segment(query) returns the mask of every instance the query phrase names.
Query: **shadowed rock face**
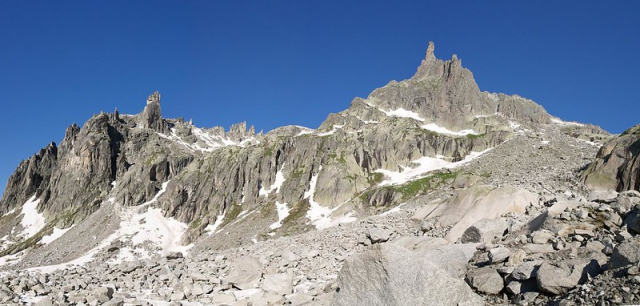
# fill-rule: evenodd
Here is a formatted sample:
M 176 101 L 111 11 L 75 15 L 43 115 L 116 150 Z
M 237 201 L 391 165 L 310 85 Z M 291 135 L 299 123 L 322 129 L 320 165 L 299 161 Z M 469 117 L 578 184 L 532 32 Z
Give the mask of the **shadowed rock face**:
M 610 189 L 618 191 L 633 190 L 640 190 L 640 161 L 638 157 L 640 153 L 640 125 L 629 129 L 619 136 L 607 142 L 599 151 L 594 162 L 586 169 L 583 175 L 585 183 L 590 187 L 597 190 L 603 190 Z
M 139 205 L 152 199 L 165 186 L 165 192 L 157 200 L 165 215 L 190 224 L 187 240 L 192 240 L 203 234 L 206 226 L 229 214 L 232 221 L 242 211 L 247 212 L 279 202 L 298 209 L 297 217 L 303 219 L 312 199 L 321 206 L 341 214 L 356 211 L 364 211 L 373 206 L 386 206 L 416 195 L 407 193 L 400 188 L 381 189 L 378 184 L 383 177 L 376 170 L 402 171 L 404 167 L 415 167 L 413 161 L 423 157 L 443 156 L 451 161 L 459 161 L 473 151 L 479 152 L 496 146 L 511 138 L 514 131 L 512 120 L 526 126 L 546 123 L 551 119 L 542 107 L 525 98 L 480 92 L 472 74 L 455 55 L 446 62 L 435 58 L 432 42 L 414 77 L 401 82 L 393 81 L 372 93 L 367 99 L 356 98 L 348 109 L 338 114 L 331 114 L 316 131 L 293 126 L 280 128 L 266 134 L 257 134 L 243 123 L 232 126 L 227 133 L 223 127 L 200 129 L 180 119 L 162 118 L 159 92 L 151 94 L 143 111 L 138 115 L 102 114 L 93 116 L 81 128 L 74 124 L 69 128 L 59 147 L 52 144 L 21 164 L 10 178 L 0 204 L 0 212 L 4 213 L 21 205 L 34 194 L 41 200 L 37 210 L 45 214 L 48 224 L 66 226 L 79 222 L 97 210 L 108 199 L 125 206 Z M 433 124 L 451 130 L 454 134 L 439 133 L 425 128 L 424 124 Z M 454 133 L 463 129 L 473 129 L 475 134 L 468 136 Z M 392 112 L 400 109 L 416 115 L 408 116 Z M 308 194 L 312 188 L 313 199 Z

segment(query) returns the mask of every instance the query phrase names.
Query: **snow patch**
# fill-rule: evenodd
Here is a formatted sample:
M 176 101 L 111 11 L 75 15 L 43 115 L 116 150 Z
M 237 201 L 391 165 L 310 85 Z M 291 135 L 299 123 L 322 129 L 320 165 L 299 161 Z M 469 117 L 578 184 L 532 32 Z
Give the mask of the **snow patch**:
M 51 235 L 44 236 L 40 241 L 40 243 L 44 244 L 48 244 L 54 241 L 63 235 L 68 231 L 74 227 L 76 225 L 72 225 L 71 227 L 64 229 L 60 229 L 56 227 L 53 228 L 53 231 Z
M 268 196 L 271 192 L 276 191 L 278 194 L 282 185 L 286 180 L 283 175 L 282 171 L 284 167 L 284 163 L 281 168 L 277 171 L 274 183 L 268 188 L 266 189 L 260 188 L 259 193 L 260 196 Z
M 16 207 L 14 207 L 14 208 L 1 216 L 0 217 L 2 217 L 13 214 L 16 210 Z
M 430 123 L 428 124 L 420 126 L 424 129 L 441 134 L 456 136 L 478 135 L 479 135 L 479 133 L 471 129 L 467 129 L 459 131 L 452 131 L 444 127 L 438 126 L 438 125 L 434 123 Z
M 383 169 L 379 169 L 373 172 L 382 173 L 387 178 L 378 185 L 380 186 L 397 185 L 401 185 L 413 180 L 425 177 L 427 173 L 437 170 L 446 168 L 449 169 L 455 168 L 465 164 L 473 160 L 491 150 L 492 148 L 479 152 L 470 152 L 463 160 L 456 162 L 449 162 L 444 156 L 428 157 L 422 157 L 411 162 L 418 165 L 416 168 L 402 167 L 402 171 L 392 171 Z
M 343 125 L 333 125 L 332 130 L 327 132 L 316 134 L 316 135 L 321 137 L 324 136 L 328 136 L 334 134 L 338 129 L 342 129 L 343 127 Z
M 497 102 L 500 100 L 499 95 L 495 93 L 492 93 L 486 92 L 488 97 L 492 100 L 492 101 Z
M 243 211 L 237 216 L 235 221 L 229 224 L 231 226 L 235 224 L 236 224 L 255 212 L 255 210 L 250 211 L 244 210 L 246 211 Z
M 564 121 L 559 118 L 555 117 L 552 117 L 551 120 L 553 123 L 558 125 L 565 126 L 577 126 L 582 127 L 585 125 L 577 122 L 572 122 Z
M 46 224 L 46 221 L 43 214 L 37 212 L 37 206 L 41 200 L 37 199 L 35 194 L 28 200 L 23 204 L 21 213 L 23 216 L 21 223 L 23 230 L 24 239 L 27 239 L 33 236 L 43 229 Z
M 277 200 L 275 203 L 278 217 L 278 221 L 270 225 L 271 230 L 276 229 L 282 226 L 282 222 L 285 218 L 289 216 L 290 210 L 287 205 L 287 203 L 279 203 Z
M 514 121 L 509 121 L 509 125 L 511 129 L 517 129 L 522 125 Z
M 223 213 L 217 216 L 215 221 L 214 224 L 210 224 L 205 227 L 205 230 L 208 234 L 210 236 L 214 234 L 220 225 L 221 225 L 226 214 L 226 212 L 223 212 Z
M 294 136 L 296 137 L 308 134 L 312 134 L 316 131 L 313 129 L 302 126 L 297 126 L 296 124 L 297 129 L 298 128 L 302 130 L 296 135 Z
M 575 138 L 577 141 L 581 142 L 586 143 L 593 146 L 600 147 L 601 145 L 597 143 L 586 140 L 585 139 Z
M 170 252 L 181 252 L 185 253 L 194 245 L 192 244 L 185 246 L 180 245 L 180 239 L 187 229 L 187 224 L 183 223 L 172 218 L 168 218 L 164 216 L 160 208 L 148 207 L 157 201 L 160 196 L 165 192 L 169 182 L 162 183 L 162 189 L 155 195 L 153 199 L 139 206 L 129 207 L 123 207 L 115 203 L 115 198 L 109 198 L 103 205 L 109 204 L 114 205 L 114 209 L 120 213 L 121 219 L 119 228 L 112 234 L 105 239 L 97 246 L 89 251 L 84 255 L 78 258 L 68 262 L 56 265 L 37 267 L 26 269 L 29 271 L 38 271 L 42 273 L 48 273 L 65 268 L 79 265 L 83 265 L 93 260 L 94 255 L 110 245 L 113 242 L 117 240 L 131 241 L 136 248 L 132 249 L 122 248 L 116 259 L 111 261 L 111 263 L 118 263 L 129 258 L 134 254 L 138 258 L 143 258 L 151 256 L 141 244 L 154 246 L 161 251 L 164 256 Z M 141 212 L 145 207 L 147 211 Z
M 192 152 L 198 151 L 203 152 L 212 152 L 220 148 L 228 146 L 239 146 L 243 147 L 249 143 L 255 141 L 254 137 L 245 139 L 240 142 L 237 142 L 219 135 L 214 135 L 209 133 L 205 130 L 192 126 L 191 129 L 192 135 L 194 135 L 197 139 L 195 143 L 186 143 L 181 137 L 176 134 L 175 128 L 170 129 L 172 134 L 168 135 L 161 133 L 156 133 L 161 137 L 175 142 L 185 147 Z
M 397 108 L 399 109 L 386 111 L 381 109 L 380 110 L 388 116 L 395 117 L 411 118 L 412 119 L 423 122 L 425 121 L 425 119 L 421 118 L 419 114 L 415 112 L 401 108 Z
M 373 120 L 365 120 L 360 117 L 361 116 L 356 116 L 356 118 L 363 122 L 365 124 L 375 124 L 379 123 L 379 121 Z
M 314 225 L 318 229 L 323 229 L 335 226 L 339 224 L 352 222 L 358 219 L 352 216 L 353 212 L 343 216 L 333 219 L 330 217 L 332 213 L 342 206 L 344 203 L 332 209 L 322 206 L 314 200 L 314 195 L 319 174 L 322 170 L 322 166 L 318 169 L 318 173 L 312 176 L 310 183 L 309 190 L 304 193 L 304 198 L 308 200 L 310 207 L 307 212 L 306 216 Z
M 384 216 L 396 213 L 401 211 L 401 207 L 402 207 L 407 204 L 406 202 L 401 204 L 379 215 Z
M 2 266 L 15 263 L 22 259 L 23 256 L 25 255 L 24 252 L 20 252 L 12 255 L 8 255 L 1 257 L 0 258 L 0 267 L 2 267 Z

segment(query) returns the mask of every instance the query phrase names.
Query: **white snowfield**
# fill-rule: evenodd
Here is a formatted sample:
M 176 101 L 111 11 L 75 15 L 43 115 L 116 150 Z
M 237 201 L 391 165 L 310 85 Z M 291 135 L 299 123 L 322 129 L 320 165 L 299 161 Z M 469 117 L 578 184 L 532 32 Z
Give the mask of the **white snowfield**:
M 564 121 L 559 118 L 555 117 L 552 117 L 551 120 L 553 123 L 558 125 L 565 126 L 577 126 L 581 127 L 585 125 L 577 122 L 574 122 Z
M 331 135 L 335 133 L 338 129 L 341 129 L 345 126 L 341 125 L 333 125 L 332 130 L 327 132 L 321 133 L 316 134 L 316 136 L 321 136 L 319 137 Z
M 294 126 L 298 128 L 301 130 L 296 136 L 296 137 L 309 134 L 313 134 L 315 131 L 316 130 L 307 127 L 296 125 Z
M 375 171 L 384 175 L 387 178 L 381 182 L 378 186 L 397 185 L 405 184 L 410 181 L 426 177 L 428 173 L 437 170 L 446 168 L 451 169 L 465 164 L 473 160 L 491 150 L 492 148 L 479 152 L 470 152 L 463 160 L 456 162 L 450 162 L 444 156 L 430 157 L 422 157 L 411 162 L 418 165 L 416 168 L 404 167 L 402 171 L 392 171 L 383 169 L 379 169 Z
M 45 227 L 46 223 L 45 219 L 43 214 L 38 213 L 37 206 L 41 200 L 37 199 L 35 194 L 28 200 L 23 204 L 21 213 L 23 216 L 21 223 L 23 230 L 22 236 L 23 234 L 24 239 L 28 239 L 36 234 Z
M 452 131 L 446 128 L 439 126 L 438 125 L 434 123 L 430 123 L 430 124 L 420 126 L 424 129 L 435 132 L 441 134 L 449 135 L 454 136 L 478 135 L 479 133 L 471 129 L 467 129 L 459 131 Z
M 43 236 L 40 241 L 40 243 L 44 244 L 48 244 L 54 241 L 63 235 L 68 231 L 74 227 L 76 225 L 74 225 L 70 227 L 65 229 L 61 229 L 56 227 L 53 228 L 53 231 L 51 235 Z
M 429 123 L 421 126 L 421 128 L 444 135 L 455 136 L 455 137 L 471 135 L 476 135 L 481 134 L 471 129 L 467 129 L 459 131 L 453 131 L 446 128 L 440 126 L 435 123 Z M 427 121 L 417 113 L 403 108 L 399 108 L 395 110 L 388 110 L 378 109 L 387 115 L 387 116 L 394 117 L 410 118 L 422 122 Z
M 269 226 L 272 230 L 279 228 L 282 226 L 282 222 L 285 218 L 289 216 L 290 210 L 287 205 L 287 203 L 279 203 L 277 200 L 275 203 L 278 217 L 278 221 L 274 223 Z
M 147 258 L 151 256 L 141 244 L 150 244 L 154 247 L 159 250 L 161 254 L 165 255 L 171 252 L 181 252 L 186 253 L 193 245 L 182 246 L 180 243 L 181 236 L 187 231 L 187 224 L 183 223 L 172 218 L 163 217 L 162 209 L 151 207 L 165 191 L 169 182 L 165 182 L 162 186 L 162 189 L 155 195 L 153 199 L 139 206 L 133 207 L 123 207 L 115 203 L 115 198 L 110 198 L 103 205 L 109 204 L 114 205 L 116 209 L 121 214 L 121 220 L 119 228 L 112 234 L 101 242 L 99 245 L 92 249 L 83 256 L 69 262 L 61 264 L 48 266 L 30 268 L 29 271 L 38 271 L 44 273 L 48 273 L 71 266 L 86 264 L 92 260 L 93 256 L 116 240 L 129 241 L 133 242 L 134 248 L 122 248 L 116 258 L 109 262 L 115 264 L 135 258 Z
M 238 146 L 242 147 L 256 140 L 252 138 L 245 139 L 240 142 L 236 142 L 227 138 L 217 135 L 213 135 L 202 129 L 192 126 L 191 128 L 192 134 L 199 140 L 192 144 L 185 142 L 181 137 L 177 135 L 174 128 L 171 129 L 171 134 L 167 135 L 162 133 L 156 133 L 161 137 L 175 142 L 185 147 L 192 152 L 200 151 L 201 152 L 212 152 L 220 148 L 228 146 Z
M 284 163 L 281 168 L 277 171 L 274 183 L 273 183 L 269 188 L 265 189 L 261 186 L 259 193 L 260 196 L 268 196 L 271 192 L 276 191 L 278 194 L 282 185 L 286 180 L 284 176 L 282 171 L 284 167 Z
M 314 225 L 318 229 L 323 229 L 335 226 L 339 224 L 352 222 L 357 220 L 357 218 L 353 217 L 353 212 L 351 212 L 346 215 L 335 218 L 331 218 L 332 213 L 342 206 L 344 203 L 333 209 L 321 205 L 314 200 L 314 196 L 318 177 L 322 170 L 322 166 L 320 166 L 318 173 L 312 176 L 310 183 L 309 190 L 304 193 L 304 198 L 309 200 L 310 207 L 307 212 L 306 216 Z
M 387 110 L 379 109 L 388 116 L 395 117 L 400 117 L 409 118 L 423 122 L 425 121 L 425 119 L 420 117 L 421 116 L 417 113 L 403 108 L 399 108 L 395 110 Z
M 213 235 L 222 223 L 226 214 L 226 212 L 223 212 L 223 213 L 219 215 L 216 217 L 216 221 L 212 224 L 207 225 L 205 228 L 205 230 L 209 236 Z

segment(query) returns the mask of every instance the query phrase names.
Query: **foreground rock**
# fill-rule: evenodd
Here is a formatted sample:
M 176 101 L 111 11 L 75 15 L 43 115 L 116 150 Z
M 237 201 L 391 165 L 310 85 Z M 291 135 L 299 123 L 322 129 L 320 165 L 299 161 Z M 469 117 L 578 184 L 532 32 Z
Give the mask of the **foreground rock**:
M 640 153 L 640 146 L 638 146 L 640 139 L 640 124 L 629 129 L 616 138 L 612 139 L 603 146 L 599 151 L 596 157 L 584 174 L 584 179 L 587 185 L 593 189 L 602 190 L 612 189 L 620 191 L 629 190 L 638 190 L 640 187 L 640 159 L 637 158 Z
M 334 296 L 333 305 L 337 306 L 344 305 L 465 305 L 482 305 L 482 298 L 475 294 L 462 280 L 454 278 L 423 257 L 401 247 L 387 244 L 381 244 L 372 247 L 346 260 L 338 278 L 338 289 Z
M 537 280 L 539 288 L 544 291 L 553 294 L 562 294 L 585 282 L 589 276 L 594 277 L 602 272 L 597 260 L 578 259 L 576 260 L 569 260 L 556 263 L 543 263 L 537 271 Z

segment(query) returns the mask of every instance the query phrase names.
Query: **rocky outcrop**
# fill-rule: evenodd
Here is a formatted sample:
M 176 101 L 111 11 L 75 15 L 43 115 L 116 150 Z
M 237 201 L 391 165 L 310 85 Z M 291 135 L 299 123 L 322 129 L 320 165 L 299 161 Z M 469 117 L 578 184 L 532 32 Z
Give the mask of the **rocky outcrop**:
M 638 159 L 640 152 L 640 125 L 631 128 L 620 135 L 604 144 L 599 151 L 595 159 L 584 172 L 583 177 L 586 184 L 590 187 L 597 190 L 603 190 L 610 189 L 619 191 L 632 190 L 640 190 L 640 159 Z
M 425 258 L 398 246 L 384 244 L 374 246 L 370 249 L 356 256 L 347 259 L 338 277 L 338 289 L 334 296 L 332 305 L 474 305 L 482 304 L 482 299 L 471 291 L 469 287 L 461 280 L 452 277 Z

